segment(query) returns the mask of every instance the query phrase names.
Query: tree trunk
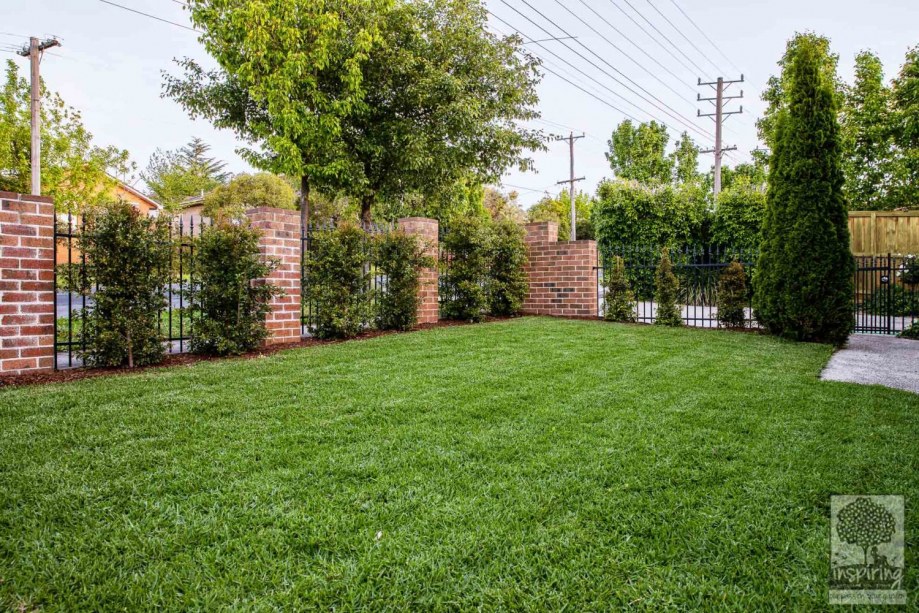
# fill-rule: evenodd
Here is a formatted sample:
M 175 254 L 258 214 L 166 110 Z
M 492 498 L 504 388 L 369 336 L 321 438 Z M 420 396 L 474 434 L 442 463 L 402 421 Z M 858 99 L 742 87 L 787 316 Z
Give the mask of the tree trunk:
M 302 175 L 301 178 L 300 209 L 301 215 L 301 225 L 304 230 L 308 227 L 310 219 L 309 194 L 310 190 L 309 181 L 309 177 L 306 175 Z
M 368 192 L 362 197 L 361 206 L 361 224 L 367 226 L 372 222 L 372 214 L 371 212 L 372 206 L 375 200 L 375 194 L 372 192 Z
M 126 337 L 128 357 L 128 368 L 132 369 L 134 366 L 133 354 L 132 335 L 129 327 L 126 332 Z

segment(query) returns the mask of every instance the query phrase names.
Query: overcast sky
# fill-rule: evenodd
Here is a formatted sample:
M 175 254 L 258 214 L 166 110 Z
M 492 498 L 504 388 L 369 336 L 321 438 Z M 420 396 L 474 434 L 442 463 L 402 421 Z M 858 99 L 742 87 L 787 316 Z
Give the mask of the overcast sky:
M 888 79 L 898 71 L 908 47 L 919 44 L 919 1 L 915 0 L 769 0 L 487 0 L 495 30 L 506 33 L 515 28 L 532 41 L 569 34 L 577 39 L 528 45 L 552 70 L 592 93 L 586 93 L 548 72 L 539 88 L 542 120 L 533 125 L 560 134 L 573 130 L 588 135 L 576 143 L 576 174 L 587 178 L 579 187 L 592 191 L 599 180 L 611 174 L 604 156 L 610 131 L 628 114 L 643 120 L 657 118 L 680 130 L 687 129 L 702 148 L 711 147 L 712 120 L 696 117 L 696 109 L 711 110 L 696 101 L 696 92 L 708 96 L 712 90 L 696 87 L 697 77 L 735 79 L 744 73 L 745 83 L 733 86 L 729 93 L 745 95 L 730 108 L 744 107 L 744 114 L 727 119 L 724 144 L 739 146 L 729 163 L 749 159 L 749 151 L 759 145 L 753 123 L 763 106 L 758 96 L 784 50 L 786 40 L 796 31 L 810 30 L 831 38 L 843 78 L 851 79 L 854 54 L 870 48 L 881 56 Z M 239 145 L 231 133 L 218 131 L 204 121 L 192 121 L 174 101 L 160 98 L 162 69 L 178 73 L 171 60 L 186 56 L 207 59 L 193 32 L 95 0 L 4 0 L 0 15 L 0 49 L 27 74 L 27 61 L 11 52 L 11 46 L 26 42 L 29 35 L 58 36 L 63 44 L 44 58 L 41 71 L 49 86 L 62 94 L 66 102 L 80 110 L 97 143 L 126 148 L 141 170 L 156 148 L 177 149 L 195 135 L 206 140 L 234 173 L 251 169 L 234 151 Z M 504 185 L 519 190 L 524 206 L 532 205 L 547 190 L 557 192 L 556 181 L 568 177 L 568 143 L 553 142 L 547 152 L 536 154 L 536 173 L 508 172 Z M 116 3 L 180 24 L 189 24 L 178 0 L 111 0 Z M 706 156 L 700 165 L 707 168 L 712 156 Z

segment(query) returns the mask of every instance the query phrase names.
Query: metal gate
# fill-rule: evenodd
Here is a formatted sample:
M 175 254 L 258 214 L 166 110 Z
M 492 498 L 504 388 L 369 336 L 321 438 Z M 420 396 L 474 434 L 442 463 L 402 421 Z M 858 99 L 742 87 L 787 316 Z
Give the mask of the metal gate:
M 915 321 L 919 320 L 919 259 L 914 256 L 898 256 L 889 254 L 885 256 L 856 256 L 855 301 L 856 333 L 894 335 L 909 327 Z

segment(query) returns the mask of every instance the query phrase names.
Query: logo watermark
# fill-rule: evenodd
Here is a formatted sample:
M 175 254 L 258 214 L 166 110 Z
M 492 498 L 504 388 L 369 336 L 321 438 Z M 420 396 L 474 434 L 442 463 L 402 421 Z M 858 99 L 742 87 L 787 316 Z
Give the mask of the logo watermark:
M 829 588 L 829 604 L 906 604 L 906 593 L 903 588 L 904 566 L 904 500 L 902 496 L 831 496 L 831 558 Z

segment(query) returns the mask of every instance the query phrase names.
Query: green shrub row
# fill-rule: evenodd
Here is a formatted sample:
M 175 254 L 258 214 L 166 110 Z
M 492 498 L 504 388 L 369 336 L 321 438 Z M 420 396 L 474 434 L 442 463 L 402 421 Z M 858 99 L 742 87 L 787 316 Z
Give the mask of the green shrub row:
M 418 237 L 398 230 L 372 235 L 356 225 L 344 224 L 337 227 L 312 231 L 304 262 L 303 293 L 309 310 L 313 334 L 319 338 L 349 338 L 368 328 L 406 330 L 416 326 L 419 303 L 420 269 L 437 265 L 434 259 L 426 254 L 426 247 Z
M 478 217 L 470 216 L 454 220 L 445 234 L 442 245 L 446 254 L 440 277 L 440 289 L 442 296 L 442 315 L 447 319 L 470 321 L 481 321 L 486 315 L 511 316 L 519 313 L 528 289 L 525 267 L 527 259 L 523 228 L 511 220 L 489 221 Z
M 80 354 L 86 365 L 104 367 L 143 366 L 160 362 L 165 354 L 162 314 L 167 305 L 167 287 L 174 277 L 175 242 L 171 237 L 169 219 L 142 217 L 130 204 L 119 202 L 88 214 L 79 246 L 87 258 L 85 276 L 95 281 L 96 289 L 92 296 L 94 305 L 81 314 L 82 325 L 75 327 L 81 347 Z M 202 229 L 199 238 L 182 237 L 197 252 L 194 258 L 189 258 L 191 286 L 187 310 L 196 314 L 191 320 L 191 351 L 219 355 L 237 354 L 256 348 L 266 336 L 265 323 L 270 301 L 279 291 L 274 285 L 255 282 L 269 275 L 276 263 L 262 259 L 258 244 L 259 233 L 244 222 L 233 223 L 220 221 Z M 74 270 L 63 271 L 72 278 Z

